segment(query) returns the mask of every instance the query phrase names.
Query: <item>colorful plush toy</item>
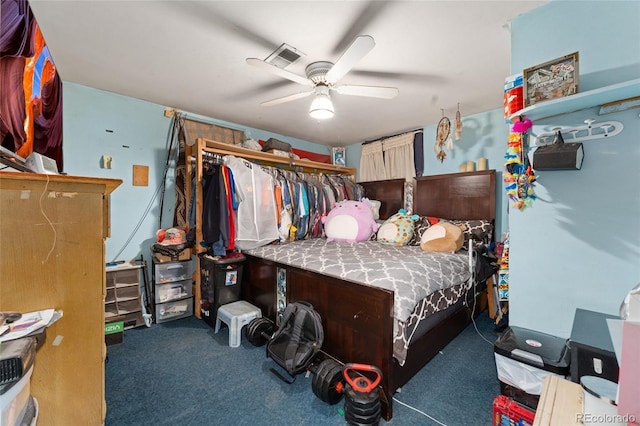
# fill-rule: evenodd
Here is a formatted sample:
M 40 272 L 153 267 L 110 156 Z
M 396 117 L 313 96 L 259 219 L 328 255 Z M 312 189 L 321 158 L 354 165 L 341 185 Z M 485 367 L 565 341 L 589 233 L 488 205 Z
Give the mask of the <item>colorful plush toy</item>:
M 512 127 L 513 132 L 509 136 L 506 158 L 505 169 L 503 173 L 503 180 L 506 185 L 507 195 L 512 202 L 514 207 L 520 210 L 523 210 L 531 206 L 536 197 L 534 189 L 534 184 L 536 177 L 528 157 L 529 144 L 528 143 L 528 132 L 532 126 L 531 120 L 520 117 L 520 120 L 515 123 Z
M 186 242 L 186 234 L 184 230 L 176 228 L 171 228 L 167 229 L 159 229 L 156 233 L 157 239 L 157 243 L 164 245 L 173 245 L 182 244 Z
M 377 230 L 379 225 L 375 222 L 369 201 L 364 199 L 361 201 L 345 200 L 338 203 L 331 209 L 328 215 L 322 218 L 326 236 L 328 241 L 359 242 L 368 240 Z
M 456 225 L 445 221 L 441 221 L 429 227 L 423 234 L 420 241 L 420 246 L 424 251 L 435 252 L 448 252 L 453 253 L 461 249 L 464 239 L 463 232 L 464 224 Z
M 385 221 L 378 231 L 377 236 L 378 241 L 384 244 L 398 246 L 407 245 L 413 235 L 415 226 L 415 221 L 420 217 L 417 215 L 409 215 L 406 210 L 401 209 L 396 213 Z

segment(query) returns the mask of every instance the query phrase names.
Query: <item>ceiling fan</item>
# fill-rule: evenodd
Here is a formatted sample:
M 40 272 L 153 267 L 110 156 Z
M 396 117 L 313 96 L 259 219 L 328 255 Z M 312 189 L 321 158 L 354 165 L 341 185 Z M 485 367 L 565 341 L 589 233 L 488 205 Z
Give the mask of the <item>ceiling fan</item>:
M 329 93 L 333 91 L 339 94 L 388 99 L 394 98 L 400 92 L 394 87 L 351 85 L 337 85 L 338 81 L 348 73 L 357 62 L 373 49 L 375 42 L 371 36 L 361 35 L 356 38 L 336 62 L 320 61 L 309 64 L 305 69 L 306 77 L 301 76 L 262 60 L 255 58 L 246 58 L 247 63 L 294 82 L 312 88 L 309 90 L 282 97 L 261 103 L 262 106 L 273 106 L 309 96 L 315 95 L 309 110 L 311 117 L 318 119 L 325 119 L 333 116 L 334 110 Z

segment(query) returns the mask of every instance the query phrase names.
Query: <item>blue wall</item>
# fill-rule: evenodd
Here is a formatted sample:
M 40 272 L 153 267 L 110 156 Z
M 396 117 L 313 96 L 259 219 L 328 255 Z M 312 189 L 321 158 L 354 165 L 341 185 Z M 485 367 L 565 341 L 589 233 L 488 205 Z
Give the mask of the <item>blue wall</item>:
M 174 169 L 172 160 L 167 175 L 162 224 L 159 224 L 159 200 L 169 145 L 170 119 L 164 116 L 164 106 L 71 83 L 63 82 L 64 111 L 63 124 L 65 172 L 70 175 L 89 176 L 122 179 L 123 183 L 111 196 L 111 235 L 106 244 L 106 261 L 137 258 L 141 253 L 149 261 L 151 245 L 156 242 L 156 233 L 158 229 L 172 226 L 175 202 Z M 297 148 L 329 155 L 329 147 L 222 121 L 191 115 L 216 124 L 243 130 L 256 140 L 274 137 L 290 143 Z M 133 186 L 133 165 L 149 166 L 149 186 Z M 102 155 L 110 155 L 112 159 L 112 169 L 100 168 Z
M 156 195 L 162 181 L 167 152 L 170 120 L 164 117 L 162 106 L 71 83 L 63 82 L 63 113 L 64 161 L 66 173 L 72 175 L 105 177 L 123 179 L 122 185 L 115 190 L 111 197 L 111 235 L 106 244 L 106 260 L 132 259 L 142 254 L 149 260 L 151 244 L 155 243 L 155 234 L 158 229 L 159 206 Z M 170 225 L 175 199 L 172 183 L 173 173 L 168 174 L 165 206 L 171 206 L 165 213 L 163 227 Z M 149 186 L 133 186 L 133 165 L 149 166 Z M 100 169 L 102 155 L 110 155 L 112 159 L 112 169 Z
M 640 131 L 639 108 L 598 117 L 598 107 L 585 110 L 534 122 L 536 126 L 580 126 L 587 117 L 602 121 L 614 120 L 624 123 L 624 132 L 611 138 L 584 142 L 585 157 L 582 169 L 578 171 L 539 171 L 536 191 L 539 198 L 529 210 L 510 212 L 510 324 L 564 337 L 570 336 L 575 308 L 582 308 L 616 315 L 624 295 L 640 281 L 640 168 Z M 511 66 L 513 73 L 578 50 L 580 63 L 579 92 L 640 78 L 640 1 L 594 1 L 588 2 L 554 1 L 514 20 L 512 24 L 512 57 Z

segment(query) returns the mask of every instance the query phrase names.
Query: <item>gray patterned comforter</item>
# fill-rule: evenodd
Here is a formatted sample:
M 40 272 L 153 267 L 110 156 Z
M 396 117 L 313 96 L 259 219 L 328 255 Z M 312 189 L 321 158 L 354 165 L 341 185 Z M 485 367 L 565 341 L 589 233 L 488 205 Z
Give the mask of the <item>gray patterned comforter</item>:
M 421 300 L 434 292 L 456 286 L 469 280 L 470 276 L 468 255 L 464 253 L 431 253 L 423 251 L 419 246 L 388 246 L 376 241 L 369 241 L 356 243 L 328 242 L 324 237 L 276 245 L 268 245 L 245 251 L 247 254 L 354 282 L 386 289 L 394 291 L 394 313 L 397 323 L 405 323 L 415 311 Z

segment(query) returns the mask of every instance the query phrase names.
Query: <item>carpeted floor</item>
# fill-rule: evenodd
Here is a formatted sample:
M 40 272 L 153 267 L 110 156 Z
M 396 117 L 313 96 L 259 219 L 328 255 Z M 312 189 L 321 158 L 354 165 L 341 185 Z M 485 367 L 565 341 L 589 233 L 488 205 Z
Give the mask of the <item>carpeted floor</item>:
M 343 404 L 329 405 L 316 398 L 311 388 L 312 376 L 298 375 L 294 384 L 286 384 L 268 370 L 276 364 L 266 357 L 265 347 L 254 347 L 243 338 L 241 348 L 228 347 L 228 331 L 225 327 L 217 334 L 203 321 L 192 317 L 167 323 L 126 330 L 123 343 L 108 346 L 106 369 L 107 426 L 136 425 L 252 425 L 345 425 L 346 421 L 340 412 Z M 381 424 L 406 425 L 491 425 L 493 399 L 500 391 L 496 374 L 492 343 L 498 337 L 492 322 L 484 311 L 475 321 L 482 338 L 472 323 L 437 356 L 415 376 L 395 396 L 393 420 Z

